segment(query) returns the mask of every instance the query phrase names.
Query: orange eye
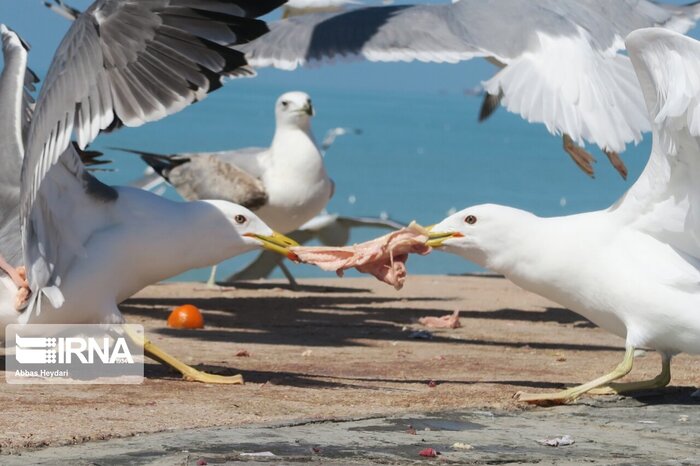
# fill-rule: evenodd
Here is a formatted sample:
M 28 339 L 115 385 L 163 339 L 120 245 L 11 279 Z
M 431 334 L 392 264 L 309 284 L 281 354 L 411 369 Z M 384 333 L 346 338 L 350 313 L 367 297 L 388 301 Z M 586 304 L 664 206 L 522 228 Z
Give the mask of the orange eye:
M 473 215 L 468 215 L 465 219 L 465 223 L 472 225 L 476 223 L 477 222 L 477 218 Z
M 199 329 L 204 327 L 204 320 L 200 311 L 196 306 L 189 304 L 185 304 L 174 309 L 168 317 L 167 322 L 168 327 L 180 329 Z
M 247 220 L 245 216 L 239 214 L 234 217 L 234 221 L 238 224 L 242 224 L 246 222 Z

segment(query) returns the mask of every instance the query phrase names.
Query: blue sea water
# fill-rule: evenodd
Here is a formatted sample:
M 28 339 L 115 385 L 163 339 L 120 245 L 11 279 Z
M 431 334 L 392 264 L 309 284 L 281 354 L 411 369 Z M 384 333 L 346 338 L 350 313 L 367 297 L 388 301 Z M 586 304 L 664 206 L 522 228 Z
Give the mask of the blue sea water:
M 312 96 L 317 113 L 312 125 L 318 141 L 328 129 L 339 126 L 361 128 L 363 134 L 340 137 L 325 156 L 328 171 L 336 183 L 336 192 L 328 207 L 328 212 L 358 216 L 378 216 L 383 212 L 404 223 L 414 219 L 424 224 L 436 223 L 450 211 L 481 203 L 501 203 L 529 210 L 541 216 L 555 216 L 606 208 L 629 188 L 647 161 L 650 148 L 650 135 L 637 147 L 631 145 L 623 155 L 630 172 L 629 181 L 623 181 L 596 147 L 588 147 L 598 159 L 596 179 L 586 177 L 562 150 L 561 139 L 550 135 L 542 125 L 531 124 L 500 108 L 488 122 L 480 124 L 476 122 L 481 99 L 456 90 L 447 92 L 341 90 L 315 86 L 300 88 Z M 100 137 L 93 148 L 105 151 L 115 163 L 116 172 L 99 174 L 106 182 L 125 185 L 142 174 L 145 165 L 136 157 L 112 152 L 109 147 L 122 146 L 164 153 L 191 151 L 205 151 L 268 145 L 274 130 L 273 105 L 279 94 L 292 89 L 260 80 L 235 80 L 202 102 L 161 122 Z M 415 274 L 456 274 L 479 271 L 478 267 L 456 257 L 437 252 L 425 257 L 411 257 L 408 272 Z M 223 278 L 252 260 L 256 254 L 252 253 L 226 262 L 220 269 L 218 278 Z M 297 277 L 320 277 L 330 275 L 312 266 L 289 265 Z M 360 242 L 384 233 L 379 230 L 363 229 L 354 231 L 352 242 Z M 195 270 L 176 279 L 205 280 L 209 270 Z M 177 199 L 177 194 L 169 188 L 166 196 Z

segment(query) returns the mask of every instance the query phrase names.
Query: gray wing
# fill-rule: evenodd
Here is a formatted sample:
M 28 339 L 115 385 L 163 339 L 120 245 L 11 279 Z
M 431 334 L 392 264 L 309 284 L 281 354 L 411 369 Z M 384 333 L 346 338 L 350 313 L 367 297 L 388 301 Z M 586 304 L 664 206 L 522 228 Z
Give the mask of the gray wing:
M 263 185 L 260 180 L 234 165 L 226 162 L 217 156 L 209 154 L 193 157 L 171 169 L 168 174 L 168 180 L 173 185 L 180 195 L 189 200 L 205 199 L 224 200 L 244 206 L 252 210 L 258 209 L 267 203 L 268 197 Z
M 254 66 L 273 66 L 288 69 L 310 62 L 356 56 L 372 61 L 419 61 L 452 62 L 484 56 L 503 67 L 483 85 L 488 94 L 503 97 L 500 101 L 503 106 L 530 122 L 543 123 L 552 134 L 566 134 L 579 144 L 592 143 L 604 150 L 622 152 L 630 141 L 639 142 L 650 127 L 640 89 L 629 59 L 617 51 L 625 47 L 622 38 L 639 27 L 658 25 L 686 30 L 697 18 L 700 5 L 668 8 L 646 0 L 491 0 L 461 0 L 452 4 L 360 8 L 340 14 L 303 16 L 273 23 L 269 34 L 241 47 Z
M 700 6 L 668 7 L 645 0 L 540 0 L 536 2 L 521 0 L 486 1 L 482 0 L 461 0 L 451 4 L 370 7 L 356 9 L 337 14 L 313 14 L 291 18 L 270 24 L 271 33 L 238 48 L 247 54 L 251 65 L 292 69 L 311 62 L 353 57 L 361 57 L 371 61 L 412 61 L 453 62 L 488 56 L 505 63 L 540 47 L 539 34 L 558 37 L 576 37 L 581 29 L 586 30 L 593 46 L 600 50 L 623 49 L 622 38 L 637 28 L 658 25 L 687 30 L 698 17 Z
M 132 0 L 98 0 L 77 18 L 58 48 L 40 92 L 28 142 L 22 176 L 23 191 L 21 205 L 22 222 L 25 222 L 42 180 L 52 165 L 56 163 L 74 133 L 80 148 L 84 148 L 103 130 L 109 130 L 122 126 L 136 126 L 159 119 L 178 111 L 221 86 L 221 77 L 246 65 L 244 57 L 226 46 L 244 43 L 266 32 L 267 28 L 264 22 L 252 18 L 277 7 L 283 0 L 153 0 L 137 2 Z
M 3 67 L 0 77 L 0 145 L 0 255 L 10 264 L 17 267 L 21 262 L 21 239 L 19 225 L 20 179 L 21 166 L 24 147 L 22 133 L 26 117 L 31 116 L 26 85 L 31 83 L 32 74 L 27 72 L 26 64 L 28 48 L 18 35 L 4 25 L 0 25 L 0 37 L 2 41 Z
M 266 39 L 254 41 L 238 48 L 245 52 L 250 64 L 256 67 L 269 66 L 285 69 L 293 69 L 306 63 L 343 58 L 361 57 L 373 61 L 456 61 L 484 55 L 481 51 L 460 36 L 458 25 L 452 20 L 454 4 L 443 5 L 388 6 L 359 8 L 338 14 L 319 13 L 293 17 L 270 24 L 271 30 Z M 422 31 L 420 35 L 413 34 L 413 27 L 420 27 Z
M 189 200 L 224 200 L 238 204 L 254 210 L 266 204 L 268 197 L 260 178 L 261 168 L 258 164 L 258 156 L 267 150 L 259 148 L 250 148 L 233 151 L 202 153 L 184 153 L 167 155 L 124 148 L 114 148 L 121 151 L 139 155 L 155 172 L 160 177 L 170 183 L 183 198 Z M 142 188 L 152 183 L 144 178 Z
M 77 152 L 95 138 L 100 131 L 126 126 L 136 126 L 165 117 L 201 99 L 208 93 L 221 86 L 221 78 L 246 64 L 243 56 L 227 46 L 244 42 L 268 31 L 265 23 L 252 18 L 279 6 L 281 0 L 99 0 L 76 19 L 56 52 L 39 95 L 29 134 L 21 176 L 20 221 L 25 260 L 33 293 L 29 313 L 45 294 L 56 308 L 61 306 L 62 298 L 58 287 L 66 267 L 83 254 L 82 244 L 99 225 L 100 204 L 116 199 L 116 191 L 100 183 L 86 172 Z M 77 140 L 75 148 L 69 145 L 73 134 Z M 96 215 L 77 215 L 85 210 Z
M 30 68 L 26 68 L 25 72 L 24 81 L 22 105 L 22 129 L 23 143 L 26 144 L 35 106 L 34 94 L 36 91 L 36 86 L 40 81 L 38 77 Z M 17 179 L 19 183 L 19 173 Z

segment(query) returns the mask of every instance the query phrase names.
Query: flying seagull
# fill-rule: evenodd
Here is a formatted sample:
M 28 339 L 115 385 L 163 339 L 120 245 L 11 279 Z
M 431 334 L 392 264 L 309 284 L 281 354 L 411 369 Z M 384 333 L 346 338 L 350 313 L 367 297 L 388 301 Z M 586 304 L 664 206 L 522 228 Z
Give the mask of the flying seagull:
M 522 210 L 496 205 L 481 205 L 467 208 L 434 226 L 427 244 L 461 256 L 505 276 L 518 285 L 554 301 L 582 315 L 599 326 L 625 339 L 626 349 L 624 360 L 611 372 L 592 381 L 557 393 L 520 395 L 521 400 L 541 404 L 569 402 L 586 393 L 623 393 L 666 386 L 671 380 L 670 365 L 672 356 L 682 352 L 700 354 L 700 118 L 700 42 L 668 30 L 653 28 L 636 31 L 628 36 L 626 44 L 643 92 L 653 128 L 653 147 L 647 166 L 635 184 L 614 204 L 606 210 L 552 218 L 541 218 Z M 614 382 L 631 372 L 635 348 L 650 347 L 661 353 L 662 371 L 653 380 L 629 383 Z
M 187 200 L 208 199 L 224 200 L 248 207 L 272 228 L 283 233 L 294 231 L 323 210 L 333 194 L 333 182 L 327 174 L 321 153 L 312 134 L 310 121 L 315 112 L 311 98 L 304 92 L 287 92 L 279 97 L 275 105 L 276 130 L 269 147 L 263 148 L 255 147 L 218 152 L 164 155 L 135 150 L 123 149 L 137 154 L 176 189 L 179 194 Z M 214 284 L 215 269 L 208 283 Z
M 450 63 L 482 57 L 497 65 L 500 71 L 483 84 L 487 93 L 479 119 L 486 119 L 500 104 L 531 122 L 544 123 L 550 133 L 562 136 L 565 150 L 582 170 L 593 177 L 594 157 L 583 148 L 586 141 L 600 147 L 623 178 L 627 176 L 627 169 L 618 154 L 631 142 L 639 142 L 650 127 L 644 108 L 644 101 L 629 60 L 622 52 L 624 47 L 623 37 L 640 27 L 661 26 L 685 33 L 700 16 L 700 4 L 696 2 L 686 6 L 663 5 L 647 0 L 502 0 L 498 1 L 460 0 L 455 3 L 366 7 L 333 14 L 308 14 L 270 23 L 270 33 L 240 48 L 254 67 L 272 66 L 289 70 L 314 62 L 329 62 L 345 58 L 363 58 L 373 62 L 414 61 Z
M 148 284 L 261 246 L 287 255 L 292 240 L 275 233 L 247 208 L 223 201 L 173 202 L 139 189 L 107 186 L 88 173 L 77 155 L 102 131 L 144 124 L 170 115 L 199 100 L 222 85 L 222 77 L 237 75 L 246 64 L 243 55 L 229 47 L 253 39 L 268 31 L 264 22 L 254 19 L 281 5 L 280 0 L 258 0 L 252 3 L 242 0 L 159 0 L 139 3 L 132 0 L 98 0 L 76 19 L 56 51 L 35 105 L 26 138 L 22 138 L 22 111 L 27 51 L 13 32 L 0 25 L 5 63 L 0 80 L 3 115 L 0 128 L 2 175 L 0 225 L 8 225 L 18 217 L 19 228 L 3 230 L 0 251 L 8 277 L 0 277 L 0 323 L 116 323 L 124 321 L 117 304 Z M 241 383 L 241 376 L 223 377 L 202 373 L 165 353 L 150 342 L 144 341 L 144 353 L 179 370 L 187 379 L 205 382 Z M 5 206 L 19 205 L 19 212 Z

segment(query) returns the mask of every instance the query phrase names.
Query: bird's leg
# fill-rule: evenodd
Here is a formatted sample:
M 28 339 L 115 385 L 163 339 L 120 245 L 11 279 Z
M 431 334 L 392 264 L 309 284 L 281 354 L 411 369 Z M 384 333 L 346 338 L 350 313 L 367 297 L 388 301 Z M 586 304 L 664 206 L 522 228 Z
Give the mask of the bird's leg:
M 617 152 L 611 151 L 607 149 L 602 150 L 606 155 L 613 166 L 618 172 L 622 177 L 625 181 L 627 179 L 628 171 L 624 163 Z
M 140 335 L 134 333 L 127 328 L 129 327 L 124 327 L 127 334 L 134 342 L 143 346 L 144 355 L 172 368 L 181 373 L 184 380 L 206 383 L 219 384 L 244 384 L 243 377 L 239 374 L 231 376 L 223 376 L 200 371 L 184 363 L 166 352 L 147 339 Z
M 17 293 L 15 297 L 15 308 L 18 312 L 24 309 L 31 295 L 31 290 L 29 286 L 28 282 L 26 278 L 26 270 L 24 266 L 16 267 L 16 271 L 22 281 L 22 285 L 18 287 Z
M 216 283 L 216 279 L 217 269 L 218 265 L 213 265 L 211 271 L 210 276 L 206 284 L 208 288 L 212 288 L 214 287 Z
M 299 288 L 298 282 L 296 281 L 294 277 L 286 266 L 282 261 L 278 265 L 285 276 L 289 282 L 291 291 L 292 290 L 297 291 Z
M 592 177 L 594 177 L 594 172 L 592 164 L 596 163 L 596 159 L 582 147 L 578 146 L 568 134 L 563 134 L 563 148 L 571 157 L 578 167 L 582 169 L 587 174 Z
M 24 308 L 31 294 L 31 291 L 27 280 L 25 267 L 21 266 L 16 268 L 12 266 L 0 255 L 0 268 L 6 272 L 18 289 L 15 299 L 15 309 L 19 311 Z
M 18 288 L 29 287 L 26 279 L 26 272 L 23 267 L 16 268 L 12 266 L 0 255 L 0 269 L 4 270 L 13 281 Z
M 536 394 L 528 394 L 521 392 L 516 393 L 515 397 L 520 401 L 541 405 L 545 405 L 564 404 L 575 400 L 583 394 L 623 377 L 629 373 L 632 369 L 634 357 L 634 347 L 628 346 L 623 360 L 612 372 L 584 384 L 554 393 Z
M 662 353 L 662 370 L 657 376 L 650 380 L 627 383 L 611 383 L 606 386 L 594 389 L 588 393 L 598 395 L 606 395 L 623 394 L 637 392 L 645 390 L 651 390 L 667 386 L 671 380 L 671 356 Z

